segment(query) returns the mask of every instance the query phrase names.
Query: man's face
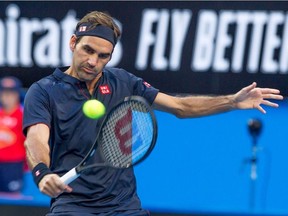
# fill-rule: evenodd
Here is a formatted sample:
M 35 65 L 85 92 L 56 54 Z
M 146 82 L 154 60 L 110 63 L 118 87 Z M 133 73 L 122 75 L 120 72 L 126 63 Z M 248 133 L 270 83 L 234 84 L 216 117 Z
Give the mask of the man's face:
M 9 110 L 13 109 L 17 106 L 19 105 L 20 101 L 20 97 L 18 92 L 13 90 L 2 90 L 0 93 L 0 99 L 1 105 L 4 109 Z
M 92 81 L 98 76 L 99 76 L 105 66 L 110 60 L 112 55 L 113 49 L 113 45 L 108 41 L 104 39 L 98 37 L 88 36 L 83 36 L 80 41 L 76 45 L 76 37 L 73 36 L 70 41 L 70 47 L 73 53 L 73 61 L 72 65 L 73 71 L 73 75 L 79 79 L 79 80 L 87 82 Z

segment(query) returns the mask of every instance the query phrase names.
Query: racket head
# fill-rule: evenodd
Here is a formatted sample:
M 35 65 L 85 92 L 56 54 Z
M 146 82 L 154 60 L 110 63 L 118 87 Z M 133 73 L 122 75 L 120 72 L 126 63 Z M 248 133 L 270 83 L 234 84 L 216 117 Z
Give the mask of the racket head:
M 103 124 L 99 135 L 98 142 L 101 154 L 107 165 L 117 168 L 127 168 L 142 162 L 152 151 L 155 145 L 157 138 L 157 123 L 155 115 L 150 105 L 143 97 L 137 96 L 132 96 L 127 98 L 112 109 L 106 117 Z

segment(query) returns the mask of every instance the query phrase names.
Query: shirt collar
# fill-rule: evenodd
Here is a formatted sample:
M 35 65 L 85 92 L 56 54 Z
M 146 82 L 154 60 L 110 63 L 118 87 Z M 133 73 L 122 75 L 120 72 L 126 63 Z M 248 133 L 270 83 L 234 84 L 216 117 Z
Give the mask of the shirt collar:
M 68 68 L 69 67 L 64 67 L 60 68 L 56 68 L 53 74 L 57 79 L 62 80 L 68 83 L 75 84 L 84 83 L 86 82 L 81 81 L 76 78 L 64 73 Z M 100 80 L 102 80 L 106 70 L 104 67 L 102 76 Z

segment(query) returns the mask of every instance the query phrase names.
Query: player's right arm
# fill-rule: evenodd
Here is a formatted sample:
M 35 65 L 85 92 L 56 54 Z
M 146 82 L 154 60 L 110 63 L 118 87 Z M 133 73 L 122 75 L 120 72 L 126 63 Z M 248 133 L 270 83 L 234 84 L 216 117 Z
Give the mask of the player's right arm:
M 31 126 L 27 130 L 27 134 L 25 142 L 26 153 L 27 157 L 28 165 L 32 171 L 36 165 L 40 163 L 44 163 L 48 168 L 50 164 L 50 149 L 48 143 L 50 132 L 49 128 L 47 125 L 39 123 Z M 39 190 L 43 193 L 51 197 L 55 197 L 64 192 L 71 192 L 72 189 L 68 186 L 62 183 L 58 175 L 54 174 L 46 174 L 40 181 L 38 185 Z
M 30 126 L 27 130 L 27 137 L 25 141 L 25 145 L 27 157 L 28 164 L 31 170 L 39 163 L 41 162 L 45 164 L 46 164 L 48 168 L 50 165 L 50 159 L 49 155 L 50 153 L 50 149 L 48 144 L 49 134 L 50 132 L 48 126 L 44 124 L 37 124 Z

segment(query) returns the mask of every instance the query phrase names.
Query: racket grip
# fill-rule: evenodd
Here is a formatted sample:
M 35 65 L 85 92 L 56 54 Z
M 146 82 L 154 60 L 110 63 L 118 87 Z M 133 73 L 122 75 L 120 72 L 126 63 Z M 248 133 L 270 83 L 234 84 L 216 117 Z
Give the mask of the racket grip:
M 75 167 L 73 168 L 68 172 L 60 178 L 63 182 L 64 183 L 67 185 L 71 183 L 73 181 L 81 175 L 76 172 L 76 168 Z

